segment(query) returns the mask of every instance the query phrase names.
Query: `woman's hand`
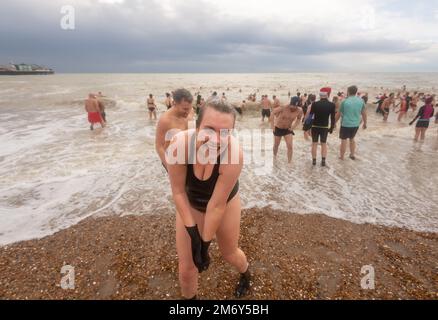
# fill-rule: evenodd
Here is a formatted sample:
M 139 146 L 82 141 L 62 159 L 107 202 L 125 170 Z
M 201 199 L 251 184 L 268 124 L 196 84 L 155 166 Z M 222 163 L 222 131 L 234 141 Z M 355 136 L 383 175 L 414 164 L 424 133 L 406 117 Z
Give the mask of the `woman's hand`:
M 204 271 L 204 262 L 201 254 L 203 245 L 203 242 L 197 226 L 196 224 L 194 227 L 187 227 L 186 225 L 186 229 L 191 239 L 191 245 L 192 255 L 193 261 L 199 272 L 200 273 Z

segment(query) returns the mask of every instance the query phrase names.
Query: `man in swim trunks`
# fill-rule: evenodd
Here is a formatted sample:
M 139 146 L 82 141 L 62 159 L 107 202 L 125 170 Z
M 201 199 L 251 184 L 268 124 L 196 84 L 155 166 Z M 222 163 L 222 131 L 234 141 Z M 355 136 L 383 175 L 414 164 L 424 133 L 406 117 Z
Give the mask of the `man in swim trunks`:
M 386 98 L 383 102 L 381 106 L 381 111 L 384 117 L 382 121 L 387 122 L 390 111 L 390 107 L 393 106 L 394 106 L 395 102 L 394 95 L 395 97 L 394 93 L 391 93 L 388 98 Z
M 179 89 L 173 92 L 174 106 L 163 114 L 160 118 L 157 124 L 155 146 L 156 150 L 165 169 L 167 170 L 167 166 L 165 158 L 165 152 L 169 145 L 171 140 L 178 132 L 188 130 L 188 118 L 193 110 L 192 105 L 193 97 L 189 91 L 185 89 Z
M 188 300 L 197 300 L 199 274 L 207 270 L 212 262 L 209 253 L 209 248 L 212 241 L 216 239 L 222 258 L 239 273 L 239 280 L 234 292 L 235 298 L 241 298 L 248 294 L 251 284 L 251 274 L 248 260 L 245 254 L 239 247 L 241 208 L 241 203 L 239 189 L 239 179 L 243 165 L 243 152 L 238 140 L 231 133 L 235 126 L 236 116 L 232 106 L 225 102 L 217 101 L 211 101 L 201 111 L 196 124 L 196 130 L 191 130 L 180 132 L 171 143 L 172 150 L 184 150 L 184 157 L 176 163 L 168 165 L 172 193 L 177 211 L 176 220 L 176 247 L 178 259 L 178 271 L 179 281 L 183 297 Z M 209 155 L 207 163 L 201 160 L 206 151 Z M 206 144 L 208 148 L 205 152 L 200 151 Z M 209 152 L 213 152 L 212 158 Z
M 302 108 L 298 107 L 299 101 L 295 100 L 293 105 L 281 106 L 276 107 L 273 111 L 274 121 L 274 146 L 273 150 L 275 159 L 277 157 L 279 146 L 281 142 L 282 138 L 284 138 L 287 146 L 287 150 L 288 162 L 291 163 L 293 156 L 293 137 L 295 134 L 293 130 L 300 124 L 303 116 Z
M 262 98 L 261 105 L 262 103 L 262 122 L 264 122 L 265 118 L 269 118 L 267 119 L 270 120 L 271 114 L 271 108 L 272 104 L 270 100 L 267 95 L 263 95 Z
M 317 160 L 317 152 L 318 142 L 321 141 L 321 150 L 322 160 L 321 164 L 324 168 L 326 166 L 327 150 L 327 140 L 328 134 L 333 132 L 335 125 L 336 112 L 336 108 L 335 104 L 329 101 L 330 94 L 331 92 L 331 88 L 325 87 L 320 90 L 320 100 L 312 104 L 310 111 L 314 116 L 311 130 L 312 136 L 312 162 L 315 167 Z M 329 126 L 329 117 L 331 121 Z
M 90 93 L 87 100 L 85 102 L 85 109 L 88 114 L 88 120 L 90 124 L 90 130 L 94 130 L 94 124 L 96 123 L 100 123 L 101 127 L 105 127 L 104 121 L 103 120 L 101 116 L 101 111 L 99 107 L 99 103 L 95 95 L 91 93 Z

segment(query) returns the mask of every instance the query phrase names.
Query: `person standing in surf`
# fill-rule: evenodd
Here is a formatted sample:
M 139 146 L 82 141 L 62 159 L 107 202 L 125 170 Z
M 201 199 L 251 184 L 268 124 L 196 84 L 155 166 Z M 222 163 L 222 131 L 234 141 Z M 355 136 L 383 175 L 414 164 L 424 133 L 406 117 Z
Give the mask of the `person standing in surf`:
M 367 129 L 367 118 L 366 107 L 364 101 L 356 95 L 358 89 L 356 86 L 352 86 L 347 89 L 348 94 L 348 98 L 343 101 L 339 111 L 336 116 L 336 121 L 342 118 L 341 122 L 340 137 L 341 141 L 340 152 L 340 159 L 344 160 L 347 147 L 347 140 L 349 140 L 350 159 L 356 160 L 355 152 L 356 150 L 356 143 L 355 138 L 360 126 L 361 122 L 363 123 L 363 130 Z
M 336 108 L 335 104 L 329 101 L 329 99 L 331 92 L 331 88 L 325 87 L 320 89 L 320 100 L 312 104 L 309 112 L 313 114 L 313 119 L 311 131 L 312 139 L 312 165 L 316 167 L 317 159 L 317 155 L 318 143 L 321 142 L 321 166 L 325 167 L 326 165 L 327 151 L 328 153 L 327 143 L 328 133 L 332 134 L 335 126 Z
M 410 123 L 411 126 L 416 120 L 417 122 L 416 126 L 415 139 L 414 137 L 415 142 L 418 142 L 420 138 L 422 142 L 423 141 L 425 140 L 426 132 L 429 127 L 430 123 L 430 119 L 433 118 L 434 114 L 433 99 L 432 97 L 428 97 L 425 101 L 425 105 L 419 109 L 419 111 L 417 115 Z
M 96 95 L 90 93 L 87 100 L 85 102 L 85 109 L 88 115 L 88 120 L 90 124 L 90 130 L 94 130 L 94 126 L 96 123 L 100 123 L 101 127 L 104 128 L 105 124 L 103 120 L 101 115 L 101 111 L 98 100 L 97 101 Z
M 154 99 L 152 94 L 150 94 L 147 100 L 147 105 L 149 112 L 149 118 L 151 121 L 153 116 L 154 120 L 158 119 L 157 118 L 156 109 L 157 108 L 155 103 L 155 99 Z

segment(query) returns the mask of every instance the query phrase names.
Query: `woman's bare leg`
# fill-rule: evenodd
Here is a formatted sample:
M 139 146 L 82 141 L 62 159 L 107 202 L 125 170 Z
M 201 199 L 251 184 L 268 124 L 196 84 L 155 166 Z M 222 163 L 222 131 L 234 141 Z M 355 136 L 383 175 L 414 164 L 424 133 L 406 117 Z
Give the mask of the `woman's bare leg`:
M 415 140 L 416 142 L 419 140 L 420 132 L 421 134 L 420 129 L 420 128 L 416 128 L 415 131 Z
M 229 202 L 221 224 L 218 229 L 216 235 L 220 251 L 225 261 L 232 265 L 240 273 L 245 273 L 248 268 L 248 261 L 245 255 L 241 249 L 239 249 L 238 245 L 240 234 L 241 205 L 240 200 L 240 196 L 238 195 L 230 202 Z
M 179 280 L 183 298 L 190 299 L 196 296 L 198 287 L 198 270 L 193 261 L 191 247 L 191 239 L 185 227 L 179 214 L 176 212 L 176 244 L 178 259 Z M 192 210 L 192 214 L 198 226 L 199 231 L 202 235 L 202 231 L 204 223 L 204 216 L 196 210 Z
M 426 128 L 422 128 L 421 131 L 421 141 L 424 141 L 425 139 L 426 131 L 427 129 Z

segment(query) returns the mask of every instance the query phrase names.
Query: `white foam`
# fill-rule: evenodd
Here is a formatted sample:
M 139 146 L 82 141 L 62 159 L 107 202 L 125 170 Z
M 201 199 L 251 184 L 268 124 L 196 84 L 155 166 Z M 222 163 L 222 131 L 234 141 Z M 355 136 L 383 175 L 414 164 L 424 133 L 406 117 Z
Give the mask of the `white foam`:
M 197 75 L 171 75 L 150 77 L 143 75 L 124 75 L 125 81 L 106 80 L 103 76 L 93 75 L 89 80 L 95 87 L 87 89 L 80 76 L 61 78 L 45 78 L 39 83 L 25 82 L 9 91 L 11 84 L 0 80 L 0 90 L 6 90 L 7 95 L 0 105 L 0 244 L 41 237 L 70 226 L 89 216 L 106 215 L 148 214 L 174 210 L 168 179 L 154 150 L 155 128 L 156 122 L 149 120 L 144 102 L 146 91 L 140 86 L 147 82 L 151 87 L 146 90 L 159 95 L 185 83 L 195 88 L 203 85 L 203 96 L 214 90 L 226 92 L 230 100 L 240 100 L 258 87 L 268 94 L 282 82 L 285 87 L 275 93 L 285 99 L 290 87 L 318 87 L 318 82 L 324 82 L 327 76 L 300 75 L 293 79 L 285 75 L 256 76 L 232 75 L 224 82 L 223 76 Z M 436 125 L 432 126 L 425 144 L 412 143 L 414 128 L 396 123 L 395 114 L 391 114 L 388 125 L 370 109 L 369 129 L 358 133 L 358 160 L 341 162 L 337 158 L 339 143 L 336 133 L 329 138 L 328 168 L 311 167 L 310 143 L 304 141 L 301 130 L 296 132 L 294 148 L 294 166 L 287 166 L 285 145 L 281 144 L 278 165 L 272 163 L 272 131 L 265 125 L 263 153 L 255 153 L 255 162 L 251 163 L 251 146 L 244 146 L 246 163 L 241 178 L 241 195 L 244 208 L 265 207 L 301 214 L 320 213 L 358 223 L 373 223 L 410 228 L 416 230 L 438 232 L 438 194 L 433 192 L 438 184 L 438 177 L 433 171 L 437 166 Z M 107 110 L 109 123 L 107 128 L 91 132 L 81 102 L 90 89 L 103 88 L 118 105 Z M 253 117 L 246 115 L 243 121 L 238 121 L 238 128 L 260 128 L 258 113 Z M 224 91 L 226 87 L 248 89 L 242 93 Z M 28 97 L 40 94 L 29 105 Z M 401 87 L 400 82 L 386 82 Z M 346 77 L 341 83 L 352 81 Z

